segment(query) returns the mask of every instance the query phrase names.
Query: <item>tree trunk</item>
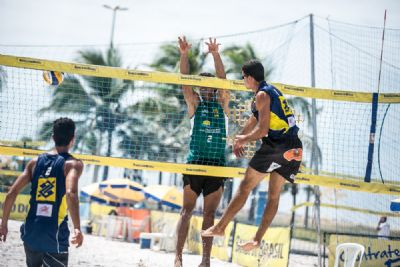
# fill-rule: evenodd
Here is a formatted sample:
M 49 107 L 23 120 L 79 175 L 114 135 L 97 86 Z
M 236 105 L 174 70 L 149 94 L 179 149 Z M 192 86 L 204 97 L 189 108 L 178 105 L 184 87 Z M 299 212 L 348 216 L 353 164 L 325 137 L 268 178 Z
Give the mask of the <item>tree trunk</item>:
M 106 156 L 109 157 L 111 156 L 112 139 L 112 132 L 113 131 L 109 130 L 107 131 L 108 135 L 107 138 L 108 136 L 107 152 Z M 104 168 L 103 176 L 102 180 L 104 181 L 107 180 L 108 176 L 108 168 L 110 167 L 106 166 Z

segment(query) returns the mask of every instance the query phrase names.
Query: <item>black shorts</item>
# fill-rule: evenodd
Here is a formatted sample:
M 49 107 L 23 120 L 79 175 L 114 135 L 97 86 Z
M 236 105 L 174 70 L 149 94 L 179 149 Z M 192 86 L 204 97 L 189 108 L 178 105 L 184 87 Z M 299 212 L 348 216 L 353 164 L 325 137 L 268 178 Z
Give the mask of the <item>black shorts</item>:
M 190 175 L 184 174 L 183 177 L 184 186 L 189 185 L 190 185 L 190 188 L 199 196 L 202 192 L 204 197 L 208 196 L 207 195 L 219 190 L 219 188 L 224 186 L 224 182 L 226 178 L 218 177 L 207 176 L 195 175 Z
M 38 267 L 45 266 L 64 267 L 68 266 L 68 252 L 62 253 L 55 253 L 41 252 L 35 251 L 31 249 L 25 244 L 24 245 L 26 256 L 26 261 L 27 267 Z
M 261 173 L 270 173 L 274 171 L 281 175 L 287 180 L 292 183 L 294 182 L 295 176 L 299 171 L 302 157 L 302 143 L 298 137 L 299 136 L 287 136 L 289 137 L 277 140 L 273 140 L 267 137 L 263 138 L 263 142 L 260 148 L 249 162 L 249 166 Z

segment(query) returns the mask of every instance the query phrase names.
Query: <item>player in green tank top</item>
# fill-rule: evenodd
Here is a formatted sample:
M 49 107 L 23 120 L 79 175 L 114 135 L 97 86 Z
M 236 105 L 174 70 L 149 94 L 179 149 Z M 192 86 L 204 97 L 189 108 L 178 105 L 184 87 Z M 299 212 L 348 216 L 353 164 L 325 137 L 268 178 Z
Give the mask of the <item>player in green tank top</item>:
M 227 130 L 227 125 L 229 110 L 229 103 L 230 95 L 228 90 L 220 90 L 213 88 L 199 88 L 199 93 L 195 92 L 191 86 L 182 85 L 184 98 L 188 109 L 188 115 L 191 121 L 191 137 L 189 153 L 187 158 L 189 164 L 225 166 L 225 153 Z M 223 191 L 224 179 L 219 177 L 215 177 L 192 175 L 183 175 L 184 185 L 184 191 L 183 206 L 177 229 L 177 242 L 175 262 L 175 267 L 182 267 L 182 251 L 188 232 L 190 219 L 198 197 L 202 192 L 204 197 L 203 222 L 202 229 L 206 229 L 213 225 L 215 212 L 220 202 Z M 208 53 L 213 56 L 216 73 L 216 77 L 224 79 L 226 78 L 224 67 L 219 52 L 219 45 L 216 40 L 210 38 L 206 44 L 208 47 Z M 182 74 L 189 74 L 189 56 L 191 46 L 184 37 L 178 39 L 181 57 L 180 60 L 180 70 Z M 210 266 L 210 257 L 212 245 L 212 237 L 203 238 L 203 254 L 202 261 L 199 266 Z M 201 73 L 200 76 L 214 77 L 214 75 L 207 73 Z

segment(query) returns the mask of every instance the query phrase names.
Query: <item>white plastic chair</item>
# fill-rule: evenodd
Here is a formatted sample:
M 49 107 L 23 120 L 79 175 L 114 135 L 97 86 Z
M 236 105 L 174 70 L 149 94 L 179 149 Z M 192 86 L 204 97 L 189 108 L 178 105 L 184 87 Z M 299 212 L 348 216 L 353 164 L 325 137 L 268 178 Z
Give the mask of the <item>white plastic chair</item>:
M 343 257 L 344 263 L 343 267 L 354 267 L 357 259 L 357 257 L 360 253 L 359 267 L 361 265 L 362 257 L 364 253 L 365 249 L 362 245 L 355 243 L 341 243 L 343 244 L 339 244 L 336 248 L 336 254 L 334 267 L 338 267 L 339 265 L 340 260 L 340 256 L 342 252 L 344 253 Z

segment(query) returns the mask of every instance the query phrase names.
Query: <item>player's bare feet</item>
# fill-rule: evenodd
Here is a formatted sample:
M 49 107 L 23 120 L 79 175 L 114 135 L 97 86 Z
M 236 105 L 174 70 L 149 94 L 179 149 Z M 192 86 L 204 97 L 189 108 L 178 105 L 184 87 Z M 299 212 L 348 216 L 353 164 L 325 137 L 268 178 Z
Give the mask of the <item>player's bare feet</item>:
M 182 256 L 178 257 L 180 256 L 176 256 L 175 258 L 174 267 L 180 267 L 184 266 L 182 264 Z
M 216 227 L 217 226 L 213 226 L 201 232 L 201 236 L 206 237 L 220 236 L 224 236 L 224 230 L 222 230 Z
M 238 244 L 239 248 L 240 248 L 245 251 L 250 251 L 254 249 L 259 247 L 260 245 L 260 243 L 259 242 L 254 240 L 249 240 L 251 241 L 244 242 L 240 244 Z
M 203 259 L 199 266 L 197 267 L 210 267 L 210 259 L 206 260 Z

